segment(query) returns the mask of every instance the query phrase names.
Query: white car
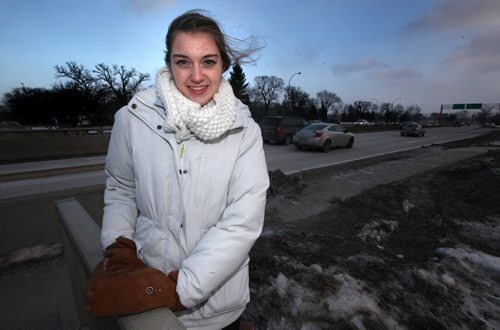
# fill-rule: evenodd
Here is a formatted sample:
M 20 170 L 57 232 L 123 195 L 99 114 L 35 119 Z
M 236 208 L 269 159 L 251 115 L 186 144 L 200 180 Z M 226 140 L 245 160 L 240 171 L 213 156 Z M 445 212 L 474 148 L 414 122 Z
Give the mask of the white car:
M 371 124 L 365 119 L 360 119 L 355 122 L 354 121 L 354 125 L 359 126 L 367 126 Z

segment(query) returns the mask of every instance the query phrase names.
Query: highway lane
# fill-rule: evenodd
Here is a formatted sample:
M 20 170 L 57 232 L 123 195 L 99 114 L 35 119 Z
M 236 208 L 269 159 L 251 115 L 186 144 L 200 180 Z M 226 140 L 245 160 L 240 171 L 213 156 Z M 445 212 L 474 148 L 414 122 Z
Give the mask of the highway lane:
M 401 137 L 398 130 L 355 134 L 355 141 L 352 149 L 338 148 L 334 149 L 327 153 L 324 153 L 318 150 L 298 150 L 292 145 L 287 146 L 279 145 L 265 145 L 266 158 L 269 170 L 275 170 L 279 169 L 286 174 L 289 174 L 309 169 L 334 165 L 396 152 L 418 148 L 420 147 L 473 137 L 485 133 L 488 129 L 481 128 L 478 126 L 465 126 L 461 127 L 449 127 L 431 128 L 427 129 L 425 137 Z
M 425 137 L 401 137 L 398 131 L 385 131 L 370 133 L 356 133 L 353 149 L 338 148 L 326 153 L 314 150 L 299 151 L 292 145 L 287 146 L 266 144 L 264 147 L 268 169 L 272 171 L 279 169 L 287 175 L 299 171 L 339 164 L 395 152 L 417 148 L 428 145 L 463 139 L 476 136 L 489 130 L 476 126 L 465 126 L 461 127 L 444 127 L 427 129 Z M 103 170 L 67 174 L 4 182 L 0 182 L 0 200 L 5 199 L 66 190 L 91 186 L 104 185 L 105 176 Z M 84 166 L 90 162 L 87 158 L 83 158 Z M 16 164 L 21 172 L 23 164 Z M 57 161 L 51 161 L 53 166 L 57 166 Z M 28 164 L 31 171 L 33 170 L 33 164 Z M 100 157 L 100 162 L 104 162 L 104 157 Z M 65 163 L 65 159 L 60 161 Z

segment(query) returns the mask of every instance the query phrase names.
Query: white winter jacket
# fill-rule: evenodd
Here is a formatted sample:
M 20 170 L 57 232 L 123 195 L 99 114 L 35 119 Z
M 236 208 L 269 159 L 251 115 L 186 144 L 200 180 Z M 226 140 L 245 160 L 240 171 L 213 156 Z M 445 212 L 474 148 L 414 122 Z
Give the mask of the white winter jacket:
M 214 141 L 204 142 L 193 137 L 180 145 L 176 142 L 174 134 L 164 130 L 165 110 L 157 98 L 154 87 L 137 94 L 128 105 L 116 112 L 106 163 L 107 180 L 105 194 L 105 205 L 101 239 L 103 248 L 109 246 L 120 236 L 135 240 L 139 256 L 147 265 L 168 272 L 179 268 L 177 289 L 181 302 L 189 310 L 179 313 L 179 319 L 189 328 L 212 329 L 227 325 L 240 316 L 249 300 L 248 253 L 262 231 L 267 188 L 269 181 L 259 126 L 251 119 L 249 109 L 237 99 L 235 105 L 237 112 L 235 123 L 226 133 Z

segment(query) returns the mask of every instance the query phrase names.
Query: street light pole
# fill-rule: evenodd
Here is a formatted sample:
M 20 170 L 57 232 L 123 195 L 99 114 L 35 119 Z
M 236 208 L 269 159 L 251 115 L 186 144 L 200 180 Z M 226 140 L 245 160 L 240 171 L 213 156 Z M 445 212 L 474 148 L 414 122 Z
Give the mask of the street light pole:
M 290 85 L 292 78 L 296 75 L 300 75 L 301 73 L 302 72 L 297 72 L 293 74 L 292 74 L 289 79 L 287 89 L 287 104 L 291 103 L 290 102 Z
M 397 98 L 396 98 L 392 101 L 391 106 L 391 110 L 393 110 L 393 105 L 395 101 L 400 100 L 403 98 L 399 97 Z

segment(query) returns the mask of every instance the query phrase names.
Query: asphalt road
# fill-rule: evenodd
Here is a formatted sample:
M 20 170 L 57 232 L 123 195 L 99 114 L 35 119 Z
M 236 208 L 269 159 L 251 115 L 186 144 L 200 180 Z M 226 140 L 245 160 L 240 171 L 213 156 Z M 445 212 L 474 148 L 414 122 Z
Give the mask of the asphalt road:
M 401 137 L 398 131 L 382 131 L 370 133 L 361 133 L 355 134 L 355 141 L 352 149 L 336 148 L 327 153 L 324 153 L 318 150 L 298 150 L 292 145 L 286 146 L 265 144 L 266 158 L 269 170 L 273 171 L 279 169 L 286 174 L 290 174 L 305 170 L 341 164 L 391 153 L 419 148 L 420 147 L 473 137 L 481 134 L 488 130 L 477 126 L 464 126 L 462 127 L 450 127 L 428 128 L 424 137 Z

